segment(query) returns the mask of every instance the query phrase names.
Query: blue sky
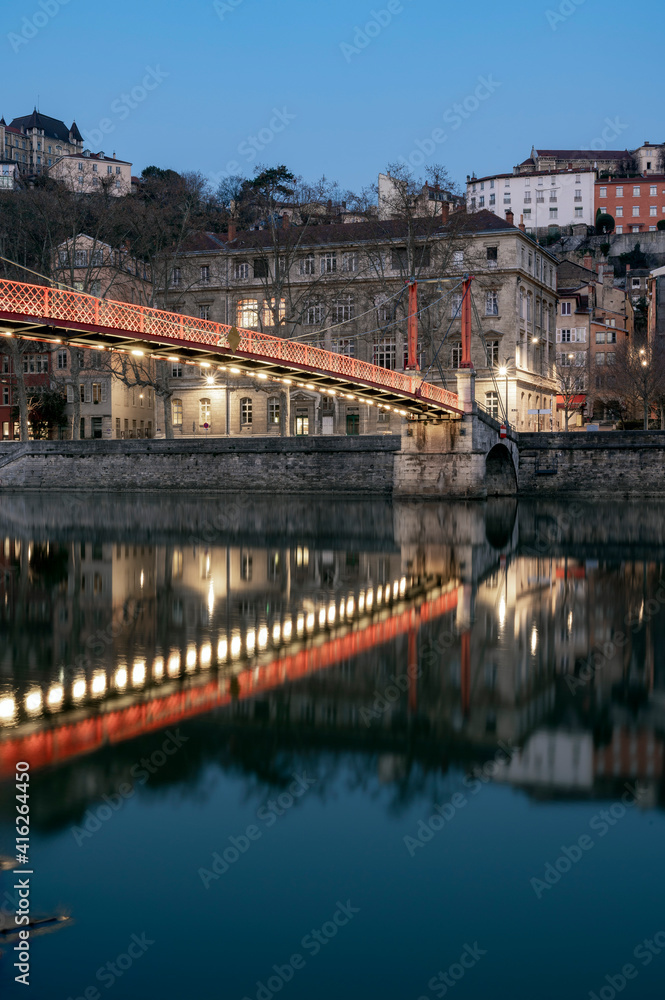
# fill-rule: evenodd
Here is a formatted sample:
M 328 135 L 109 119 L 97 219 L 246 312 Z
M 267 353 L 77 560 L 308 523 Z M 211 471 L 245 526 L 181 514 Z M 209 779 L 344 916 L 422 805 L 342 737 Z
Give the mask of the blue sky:
M 420 175 L 427 164 L 443 163 L 458 183 L 475 171 L 477 175 L 509 170 L 529 154 L 532 144 L 546 148 L 625 148 L 665 140 L 665 128 L 657 112 L 661 87 L 656 59 L 630 60 L 634 53 L 659 50 L 663 0 L 642 0 L 637 18 L 615 0 L 506 0 L 478 0 L 471 6 L 428 0 L 194 0 L 184 3 L 126 0 L 92 4 L 83 0 L 15 0 L 0 10 L 3 82 L 0 110 L 7 120 L 30 112 L 37 101 L 43 113 L 77 123 L 94 151 L 101 149 L 133 162 L 135 174 L 151 163 L 179 170 L 199 170 L 214 180 L 229 172 L 252 176 L 256 163 L 282 164 L 312 180 L 324 175 L 353 190 L 373 182 L 390 161 L 407 160 Z

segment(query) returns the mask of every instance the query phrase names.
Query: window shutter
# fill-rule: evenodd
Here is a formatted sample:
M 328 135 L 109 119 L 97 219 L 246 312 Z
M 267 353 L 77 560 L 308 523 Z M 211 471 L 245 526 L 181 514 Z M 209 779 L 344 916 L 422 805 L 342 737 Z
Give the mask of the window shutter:
M 557 328 L 556 333 L 556 341 L 557 343 L 561 343 L 561 329 Z
M 74 393 L 72 384 L 67 384 L 66 388 L 67 402 L 69 403 L 74 402 Z
M 107 402 L 107 391 L 108 389 L 106 381 L 101 382 L 101 402 Z
M 584 328 L 580 328 L 578 332 L 578 342 L 586 342 L 586 329 Z
M 85 387 L 85 402 L 90 404 L 91 400 L 91 384 L 86 382 Z

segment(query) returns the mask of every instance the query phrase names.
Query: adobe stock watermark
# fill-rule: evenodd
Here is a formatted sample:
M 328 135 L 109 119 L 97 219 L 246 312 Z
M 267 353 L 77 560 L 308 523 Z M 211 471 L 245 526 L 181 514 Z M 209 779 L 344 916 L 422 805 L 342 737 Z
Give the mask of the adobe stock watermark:
M 604 978 L 605 982 L 597 991 L 589 991 L 589 1000 L 612 1000 L 625 989 L 629 982 L 636 979 L 640 973 L 633 963 L 626 963 L 621 968 L 620 972 L 613 974 L 606 974 Z M 649 966 L 656 956 L 660 955 L 665 947 L 665 931 L 660 930 L 655 933 L 651 939 L 645 939 L 633 948 L 632 957 L 640 962 L 643 968 Z
M 478 82 L 474 89 L 461 100 L 445 110 L 442 116 L 442 121 L 450 126 L 450 131 L 455 132 L 480 108 L 481 104 L 488 100 L 503 83 L 494 79 L 493 74 L 478 76 Z M 423 165 L 428 158 L 432 156 L 438 147 L 446 143 L 449 138 L 449 132 L 437 126 L 426 138 L 415 140 L 415 148 L 405 157 L 399 157 L 399 161 L 410 167 L 415 168 Z
M 118 786 L 116 793 L 102 796 L 104 804 L 86 811 L 82 826 L 73 826 L 70 831 L 79 847 L 99 830 L 104 822 L 108 821 L 135 793 L 135 785 L 125 782 Z M 167 731 L 167 735 L 160 748 L 152 752 L 149 757 L 144 757 L 129 770 L 137 785 L 144 785 L 180 748 L 190 738 L 181 735 L 178 728 L 175 733 Z
M 145 954 L 149 947 L 155 944 L 155 940 L 149 939 L 144 931 L 140 936 L 134 932 L 131 936 L 126 951 L 122 952 L 111 961 L 107 962 L 96 970 L 95 979 L 108 990 Z M 66 1000 L 101 1000 L 102 995 L 96 985 L 88 985 L 78 997 L 69 996 Z
M 213 8 L 221 21 L 229 14 L 233 13 L 245 0 L 214 0 L 213 4 Z
M 591 140 L 589 144 L 582 148 L 586 150 L 603 151 L 608 149 L 611 143 L 630 127 L 628 124 L 622 122 L 618 116 L 613 119 L 606 117 L 604 120 L 604 127 L 600 135 Z
M 237 154 L 243 157 L 245 163 L 250 163 L 280 134 L 298 117 L 285 107 L 276 107 L 272 108 L 272 116 L 267 125 L 260 129 L 257 133 L 246 136 L 239 144 L 237 148 Z M 227 162 L 224 169 L 209 175 L 212 184 L 220 184 L 224 179 L 237 175 L 243 168 L 239 160 L 234 159 Z
M 371 10 L 369 20 L 362 26 L 355 25 L 352 42 L 341 42 L 339 47 L 346 62 L 350 63 L 353 57 L 361 54 L 382 31 L 391 24 L 395 16 L 401 14 L 404 10 L 404 6 L 401 0 L 389 0 L 385 8 Z
M 450 823 L 460 809 L 468 804 L 469 800 L 463 792 L 457 791 L 450 798 L 447 803 L 434 805 L 434 813 L 426 820 L 419 820 L 415 836 L 407 835 L 402 838 L 410 857 L 414 857 L 418 849 L 423 849 L 444 826 Z M 476 796 L 485 784 L 492 780 L 498 769 L 508 763 L 519 748 L 509 746 L 499 740 L 499 748 L 492 759 L 481 766 L 477 766 L 465 775 L 462 783 L 472 796 Z
M 530 884 L 538 900 L 550 890 L 591 850 L 595 847 L 596 842 L 591 835 L 584 833 L 570 846 L 561 845 L 561 853 L 554 861 L 545 863 L 542 878 L 534 877 L 530 878 Z M 589 819 L 589 827 L 602 840 L 627 814 L 630 807 L 640 803 L 643 798 L 643 790 L 625 782 L 625 789 L 620 802 L 615 802 L 607 809 L 601 809 Z
M 446 971 L 441 970 L 434 976 L 429 979 L 427 987 L 437 997 L 441 998 L 465 976 L 467 971 L 473 968 L 487 954 L 487 950 L 480 948 L 476 940 L 473 945 L 464 944 L 462 952 L 457 961 L 452 963 Z M 425 996 L 421 996 L 417 1000 L 431 1000 Z
M 110 104 L 110 112 L 113 117 L 105 117 L 100 120 L 96 128 L 81 130 L 85 140 L 91 147 L 99 147 L 105 136 L 115 131 L 118 122 L 126 120 L 135 109 L 146 100 L 150 93 L 157 89 L 170 74 L 157 67 L 146 66 L 146 71 L 140 83 L 132 87 L 130 91 L 123 93 Z
M 359 714 L 368 728 L 373 721 L 378 719 L 394 705 L 400 699 L 400 695 L 408 691 L 411 681 L 420 677 L 423 669 L 416 665 L 412 665 L 407 668 L 407 673 L 388 678 L 390 682 L 381 693 L 376 689 L 374 693 L 375 697 L 371 708 L 362 707 Z
M 336 936 L 340 928 L 346 926 L 360 910 L 348 898 L 345 904 L 337 900 L 335 911 L 331 919 L 327 921 L 319 928 L 313 929 L 301 939 L 300 946 L 309 956 L 314 957 Z M 269 977 L 264 981 L 257 981 L 254 997 L 244 996 L 241 1000 L 269 1000 L 283 989 L 284 985 L 292 980 L 296 972 L 302 970 L 307 964 L 305 957 L 300 952 L 296 952 L 282 965 L 273 964 Z
M 205 889 L 209 889 L 211 882 L 217 880 L 247 852 L 253 843 L 261 839 L 264 831 L 255 824 L 249 824 L 242 834 L 228 837 L 228 845 L 221 850 L 221 854 L 216 851 L 212 854 L 211 869 L 200 867 L 197 872 Z M 293 773 L 294 780 L 289 786 L 288 791 L 280 793 L 275 799 L 270 799 L 257 810 L 256 816 L 268 829 L 274 825 L 281 816 L 294 806 L 295 802 L 300 799 L 319 779 L 307 777 L 306 773 L 300 775 Z
M 40 30 L 47 26 L 50 21 L 57 15 L 61 7 L 68 4 L 71 0 L 39 0 L 38 9 L 29 17 L 23 17 L 20 32 L 9 32 L 7 38 L 14 52 L 18 53 L 20 49 L 36 36 Z
M 552 30 L 556 31 L 559 25 L 567 21 L 586 0 L 561 0 L 555 11 L 549 8 L 545 11 L 545 16 Z

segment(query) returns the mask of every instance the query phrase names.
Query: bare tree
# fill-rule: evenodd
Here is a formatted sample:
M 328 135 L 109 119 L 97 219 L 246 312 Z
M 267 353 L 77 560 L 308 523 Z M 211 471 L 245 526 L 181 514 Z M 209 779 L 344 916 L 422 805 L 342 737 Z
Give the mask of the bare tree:
M 562 398 L 564 413 L 564 431 L 569 432 L 569 414 L 580 409 L 580 404 L 575 402 L 576 398 L 584 394 L 587 386 L 587 377 L 586 366 L 571 364 L 579 357 L 583 363 L 585 359 L 583 353 L 579 351 L 578 355 L 573 354 L 563 355 L 562 361 L 567 361 L 567 365 L 558 365 L 557 370 L 557 392 Z
M 644 430 L 648 429 L 650 407 L 659 405 L 665 394 L 665 350 L 661 344 L 645 342 L 643 347 L 632 343 L 623 343 L 617 346 L 615 363 L 611 374 L 606 374 L 606 381 L 611 377 L 615 393 L 624 399 L 626 407 L 641 414 Z

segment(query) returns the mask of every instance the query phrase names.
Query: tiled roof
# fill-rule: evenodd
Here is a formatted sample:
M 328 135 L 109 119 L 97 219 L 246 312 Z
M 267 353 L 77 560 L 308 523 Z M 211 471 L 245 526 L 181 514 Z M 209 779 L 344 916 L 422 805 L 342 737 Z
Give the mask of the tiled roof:
M 34 110 L 33 113 L 27 116 L 18 117 L 12 120 L 9 127 L 16 127 L 18 130 L 35 128 L 43 130 L 46 136 L 57 139 L 64 142 L 70 142 L 69 130 L 63 121 L 46 116 Z M 78 130 L 75 130 L 79 139 Z
M 536 152 L 539 157 L 565 159 L 572 161 L 577 160 L 591 160 L 591 161 L 611 159 L 624 159 L 630 157 L 631 153 L 627 150 L 606 150 L 600 151 L 576 149 L 578 150 L 537 149 Z M 525 163 L 530 162 L 527 159 Z
M 586 285 L 592 281 L 598 281 L 598 276 L 596 272 L 585 267 L 568 260 L 564 260 L 557 267 L 557 288 L 560 295 L 567 292 L 572 293 L 581 287 Z

